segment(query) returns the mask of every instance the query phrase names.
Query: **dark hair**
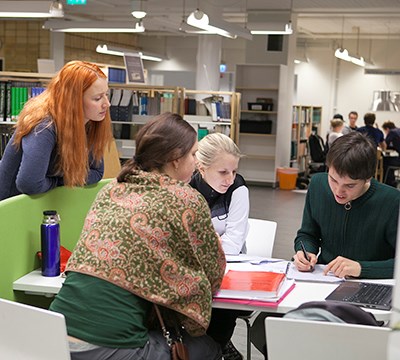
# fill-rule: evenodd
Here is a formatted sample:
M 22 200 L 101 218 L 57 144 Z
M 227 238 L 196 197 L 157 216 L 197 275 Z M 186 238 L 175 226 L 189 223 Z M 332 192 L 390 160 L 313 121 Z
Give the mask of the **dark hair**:
M 344 120 L 343 116 L 341 116 L 343 115 L 338 113 L 334 115 L 333 118 L 334 119 L 339 119 Z
M 394 129 L 396 128 L 395 124 L 391 121 L 386 121 L 382 124 L 382 128 L 386 130 L 387 129 Z
M 188 123 L 178 114 L 167 112 L 155 117 L 144 125 L 138 132 L 136 138 L 136 149 L 134 158 L 126 162 L 117 178 L 118 182 L 124 182 L 126 176 L 136 169 L 147 171 L 160 170 L 168 163 L 184 156 L 191 150 L 197 139 L 197 134 L 193 127 Z
M 348 176 L 352 179 L 356 180 L 359 179 L 366 180 L 374 176 L 376 170 L 377 154 L 377 150 L 376 146 L 368 136 L 359 132 L 351 132 L 338 138 L 333 142 L 328 152 L 326 162 L 328 168 L 333 167 L 340 176 Z
M 350 111 L 348 115 L 348 116 L 353 115 L 354 115 L 358 117 L 358 115 L 357 111 Z
M 373 113 L 366 113 L 364 116 L 364 121 L 365 125 L 374 125 L 376 118 L 375 114 Z

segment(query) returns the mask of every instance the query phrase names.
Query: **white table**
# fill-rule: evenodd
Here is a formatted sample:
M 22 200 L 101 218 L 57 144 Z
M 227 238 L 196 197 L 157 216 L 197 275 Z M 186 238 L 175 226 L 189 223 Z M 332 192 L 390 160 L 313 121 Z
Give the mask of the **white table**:
M 277 307 L 256 306 L 250 303 L 243 304 L 220 302 L 213 302 L 213 307 L 218 308 L 244 310 L 253 310 L 264 311 L 274 313 L 284 314 L 296 308 L 302 304 L 309 301 L 323 301 L 338 285 L 338 283 L 330 283 L 310 282 L 298 281 L 293 289 L 282 301 Z M 65 279 L 61 275 L 57 277 L 43 277 L 39 268 L 13 282 L 13 290 L 25 291 L 28 294 L 33 294 L 51 297 L 58 293 Z M 377 320 L 388 321 L 390 318 L 390 311 L 385 311 L 373 309 L 364 309 L 374 314 Z M 394 280 L 367 280 L 370 282 L 376 282 L 394 284 Z

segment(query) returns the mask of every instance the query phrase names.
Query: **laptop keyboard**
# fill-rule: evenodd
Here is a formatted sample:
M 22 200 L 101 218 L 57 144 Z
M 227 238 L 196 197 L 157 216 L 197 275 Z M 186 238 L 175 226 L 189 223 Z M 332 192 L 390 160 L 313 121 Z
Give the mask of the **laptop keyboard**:
M 377 304 L 381 303 L 383 299 L 389 299 L 392 291 L 392 287 L 387 285 L 378 284 L 375 286 L 365 286 L 361 287 L 359 291 L 351 296 L 348 297 L 344 300 L 351 302 L 362 303 Z

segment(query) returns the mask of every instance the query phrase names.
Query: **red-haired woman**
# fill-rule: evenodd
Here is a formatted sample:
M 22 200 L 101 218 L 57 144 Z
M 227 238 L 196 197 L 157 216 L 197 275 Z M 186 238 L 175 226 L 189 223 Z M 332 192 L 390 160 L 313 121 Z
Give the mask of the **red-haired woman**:
M 104 170 L 103 161 L 104 151 L 112 137 L 110 121 L 107 78 L 98 66 L 89 62 L 77 61 L 71 61 L 64 66 L 50 82 L 46 90 L 40 95 L 29 100 L 19 115 L 14 134 L 7 146 L 0 164 L 0 200 L 8 198 L 22 193 L 29 194 L 36 194 L 45 192 L 57 186 L 79 186 L 96 183 L 102 178 Z

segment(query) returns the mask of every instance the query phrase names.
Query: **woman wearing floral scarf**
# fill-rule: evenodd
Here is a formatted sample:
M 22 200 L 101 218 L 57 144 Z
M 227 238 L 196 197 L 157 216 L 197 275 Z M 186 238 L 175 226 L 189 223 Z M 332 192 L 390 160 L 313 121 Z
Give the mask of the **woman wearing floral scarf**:
M 170 359 L 169 348 L 160 330 L 155 327 L 157 320 L 152 316 L 154 303 L 158 305 L 168 326 L 176 322 L 184 326 L 183 341 L 188 346 L 190 359 L 221 359 L 220 348 L 205 332 L 210 322 L 212 295 L 219 288 L 225 269 L 225 257 L 218 237 L 211 222 L 209 208 L 204 198 L 187 184 L 195 168 L 195 153 L 197 149 L 197 135 L 194 129 L 177 114 L 166 113 L 155 118 L 142 127 L 137 135 L 135 158 L 126 163 L 118 177 L 101 190 L 88 213 L 80 238 L 66 267 L 67 279 L 49 309 L 64 314 L 70 339 L 71 360 L 102 359 L 140 359 L 157 360 Z

